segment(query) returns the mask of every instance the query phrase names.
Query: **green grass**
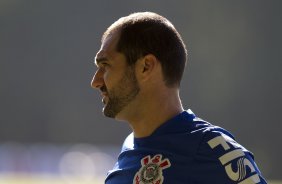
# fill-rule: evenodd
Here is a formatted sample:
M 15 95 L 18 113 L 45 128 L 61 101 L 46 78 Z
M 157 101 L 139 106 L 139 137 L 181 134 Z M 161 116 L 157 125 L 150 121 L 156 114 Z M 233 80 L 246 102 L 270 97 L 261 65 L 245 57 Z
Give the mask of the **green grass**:
M 67 178 L 63 177 L 47 176 L 39 176 L 31 175 L 33 176 L 23 175 L 0 175 L 0 184 L 103 184 L 104 182 L 103 178 L 98 179 L 80 178 L 71 177 Z M 282 184 L 282 181 L 268 181 L 268 184 Z
M 104 179 L 102 178 L 98 179 L 90 178 L 83 178 L 71 177 L 67 178 L 65 177 L 45 176 L 39 176 L 31 175 L 33 176 L 23 175 L 1 175 L 0 178 L 0 184 L 102 184 L 104 183 Z

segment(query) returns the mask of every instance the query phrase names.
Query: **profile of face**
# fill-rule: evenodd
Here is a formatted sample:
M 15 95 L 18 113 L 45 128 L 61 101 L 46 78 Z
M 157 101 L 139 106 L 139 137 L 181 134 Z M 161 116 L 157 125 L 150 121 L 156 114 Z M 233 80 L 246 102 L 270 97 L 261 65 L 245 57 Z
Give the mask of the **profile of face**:
M 115 118 L 118 114 L 122 112 L 125 107 L 133 100 L 134 100 L 138 93 L 140 89 L 136 78 L 135 71 L 133 66 L 128 66 L 125 56 L 121 53 L 117 52 L 115 48 L 118 38 L 118 34 L 113 34 L 104 39 L 102 43 L 101 48 L 96 56 L 96 64 L 98 68 L 95 74 L 91 83 L 92 87 L 101 91 L 103 98 L 102 100 L 104 104 L 103 112 L 105 116 Z
M 105 116 L 114 118 L 119 113 L 135 98 L 139 91 L 139 88 L 136 79 L 135 74 L 133 69 L 127 69 L 127 70 L 117 84 L 113 86 L 109 89 L 106 86 L 100 90 L 103 92 L 105 91 L 108 96 L 102 100 L 105 105 L 103 109 L 103 112 Z

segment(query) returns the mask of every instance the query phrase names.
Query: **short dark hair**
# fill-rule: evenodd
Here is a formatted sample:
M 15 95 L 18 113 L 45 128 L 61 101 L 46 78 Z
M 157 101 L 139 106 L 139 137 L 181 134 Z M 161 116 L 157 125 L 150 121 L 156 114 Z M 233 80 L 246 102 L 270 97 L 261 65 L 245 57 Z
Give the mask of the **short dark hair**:
M 165 82 L 168 87 L 179 86 L 181 81 L 187 58 L 187 54 L 186 47 L 180 35 L 171 23 L 165 18 L 155 13 L 149 12 L 141 12 L 128 15 L 130 16 L 123 17 L 118 20 L 109 27 L 104 34 L 102 38 L 102 42 L 109 34 L 118 31 L 120 35 L 116 48 L 117 51 L 123 53 L 125 56 L 129 65 L 134 65 L 138 59 L 148 54 L 152 54 L 160 61 Z

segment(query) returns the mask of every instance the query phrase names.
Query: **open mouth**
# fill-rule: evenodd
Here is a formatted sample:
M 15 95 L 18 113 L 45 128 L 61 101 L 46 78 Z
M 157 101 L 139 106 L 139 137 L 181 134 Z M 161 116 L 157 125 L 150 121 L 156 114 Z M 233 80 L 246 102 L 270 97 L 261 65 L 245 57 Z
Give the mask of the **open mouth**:
M 107 102 L 108 97 L 106 93 L 102 93 L 102 100 L 103 104 L 106 104 Z
M 103 104 L 106 104 L 106 99 L 105 98 L 107 97 L 103 97 L 102 100 Z

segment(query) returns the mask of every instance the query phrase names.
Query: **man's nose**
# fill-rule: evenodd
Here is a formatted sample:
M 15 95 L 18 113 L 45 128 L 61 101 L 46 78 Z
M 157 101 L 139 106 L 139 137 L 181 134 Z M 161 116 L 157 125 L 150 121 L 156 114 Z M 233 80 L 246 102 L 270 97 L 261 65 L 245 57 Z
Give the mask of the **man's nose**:
M 91 84 L 92 88 L 100 89 L 104 84 L 104 81 L 102 72 L 99 70 L 97 70 L 93 77 L 93 80 L 92 78 Z

